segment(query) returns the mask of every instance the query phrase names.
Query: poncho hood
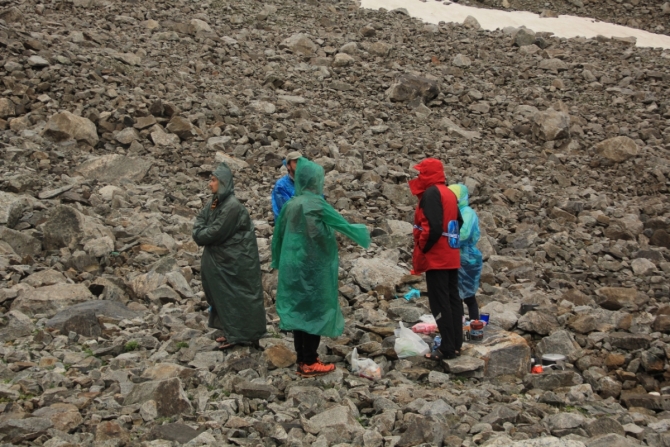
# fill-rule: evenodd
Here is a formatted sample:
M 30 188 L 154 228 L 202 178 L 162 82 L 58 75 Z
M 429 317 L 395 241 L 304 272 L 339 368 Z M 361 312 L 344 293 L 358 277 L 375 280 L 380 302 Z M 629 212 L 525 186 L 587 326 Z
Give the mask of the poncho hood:
M 469 206 L 469 195 L 467 186 L 460 184 L 455 184 L 447 186 L 455 195 L 458 201 L 459 209 Z
M 429 158 L 424 160 L 415 166 L 414 167 L 415 170 L 419 171 L 419 176 L 415 179 L 409 181 L 409 186 L 412 194 L 420 198 L 427 189 L 434 185 L 445 184 L 446 179 L 442 162 L 439 160 L 433 158 Z
M 299 196 L 307 193 L 321 196 L 323 193 L 325 177 L 324 170 L 321 166 L 308 160 L 305 158 L 298 158 L 294 181 L 295 187 L 295 195 Z
M 224 200 L 234 193 L 234 187 L 233 176 L 232 172 L 228 166 L 225 162 L 219 164 L 215 170 L 212 175 L 219 180 L 219 187 L 217 193 L 215 193 L 215 196 L 218 200 L 218 204 L 222 204 Z

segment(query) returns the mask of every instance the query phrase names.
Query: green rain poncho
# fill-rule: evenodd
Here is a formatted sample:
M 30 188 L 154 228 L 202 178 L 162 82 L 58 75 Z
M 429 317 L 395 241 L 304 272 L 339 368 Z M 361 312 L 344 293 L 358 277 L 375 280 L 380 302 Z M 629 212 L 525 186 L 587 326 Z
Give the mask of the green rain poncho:
M 261 281 L 261 274 L 258 250 L 254 227 L 247 210 L 234 195 L 234 189 L 232 173 L 226 163 L 221 163 L 212 174 L 220 181 L 218 191 L 196 218 L 192 234 L 194 241 L 200 246 L 205 246 L 201 261 L 201 272 L 203 288 L 210 306 L 209 327 L 221 330 L 229 343 L 251 342 L 259 339 L 266 331 L 264 302 Z M 214 209 L 210 209 L 215 198 L 217 203 Z
M 287 331 L 297 330 L 316 335 L 336 337 L 342 334 L 344 327 L 344 319 L 338 301 L 338 245 L 334 234 L 335 230 L 347 236 L 365 248 L 371 243 L 368 229 L 363 224 L 350 224 L 323 199 L 324 171 L 322 167 L 301 157 L 298 161 L 295 177 L 295 196 L 283 206 L 275 229 L 272 246 L 272 267 L 279 270 L 276 308 L 281 321 L 280 328 Z

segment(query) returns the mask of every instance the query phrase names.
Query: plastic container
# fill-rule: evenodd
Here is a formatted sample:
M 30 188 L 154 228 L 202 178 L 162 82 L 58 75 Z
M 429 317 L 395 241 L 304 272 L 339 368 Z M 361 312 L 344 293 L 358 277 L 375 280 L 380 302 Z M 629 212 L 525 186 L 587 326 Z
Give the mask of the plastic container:
M 431 334 L 436 332 L 437 330 L 437 326 L 436 324 L 426 323 L 418 323 L 411 328 L 414 333 L 427 334 Z
M 490 314 L 486 313 L 482 313 L 481 315 L 480 313 L 480 320 L 482 321 L 487 325 L 489 324 Z
M 484 322 L 479 320 L 475 320 L 470 322 L 470 335 L 471 341 L 476 342 L 480 342 L 483 340 L 484 332 Z
M 549 366 L 553 365 L 562 366 L 566 360 L 566 356 L 561 354 L 544 354 L 541 359 L 542 365 L 545 366 Z
M 442 336 L 438 335 L 434 338 L 433 343 L 433 347 L 432 352 L 435 352 L 440 348 L 441 344 L 441 337 Z
M 448 243 L 451 249 L 456 249 L 460 248 L 460 232 L 458 222 L 459 221 L 453 220 L 448 222 L 447 234 L 446 235 L 448 238 Z

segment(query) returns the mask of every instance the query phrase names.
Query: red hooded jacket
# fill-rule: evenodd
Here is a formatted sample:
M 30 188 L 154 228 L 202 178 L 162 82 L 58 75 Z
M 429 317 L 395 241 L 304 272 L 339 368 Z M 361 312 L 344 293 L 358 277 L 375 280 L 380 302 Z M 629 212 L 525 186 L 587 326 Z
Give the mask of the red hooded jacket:
M 413 261 L 414 273 L 419 274 L 429 270 L 444 270 L 460 268 L 460 250 L 450 248 L 447 237 L 441 236 L 447 229 L 448 222 L 454 220 L 459 221 L 459 227 L 462 226 L 462 219 L 459 212 L 457 199 L 454 193 L 447 188 L 442 162 L 436 159 L 427 158 L 413 168 L 419 172 L 419 176 L 408 183 L 412 194 L 419 198 L 419 203 L 415 211 L 413 235 L 414 239 Z

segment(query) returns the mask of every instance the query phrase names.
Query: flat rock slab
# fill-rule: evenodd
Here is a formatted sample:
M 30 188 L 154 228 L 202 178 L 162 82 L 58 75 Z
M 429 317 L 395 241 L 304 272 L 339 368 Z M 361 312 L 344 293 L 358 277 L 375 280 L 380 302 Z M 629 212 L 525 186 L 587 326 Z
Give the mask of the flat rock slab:
M 508 436 L 502 436 L 486 444 L 486 447 L 587 447 L 582 441 L 566 440 L 551 436 L 533 439 L 518 441 L 512 441 Z
M 47 269 L 32 274 L 20 281 L 29 285 L 33 287 L 38 287 L 51 285 L 58 284 L 67 283 L 67 279 L 62 273 L 52 269 Z
M 165 424 L 154 427 L 147 436 L 148 441 L 157 440 L 164 440 L 176 442 L 182 444 L 187 443 L 196 437 L 205 430 L 204 428 L 200 430 L 196 430 L 187 425 L 179 423 L 168 423 L 170 424 Z
M 316 434 L 327 428 L 333 428 L 340 430 L 344 433 L 358 433 L 363 431 L 363 428 L 353 416 L 350 409 L 346 406 L 336 406 L 314 416 L 309 420 L 307 425 L 304 429 L 309 433 Z
M 156 380 L 163 380 L 173 378 L 178 378 L 185 379 L 195 374 L 195 369 L 187 368 L 177 364 L 173 363 L 162 362 L 148 368 L 143 372 L 141 376 L 143 379 Z
M 613 433 L 604 435 L 591 439 L 586 443 L 586 447 L 632 447 L 636 445 L 642 445 L 637 442 L 629 438 Z
M 37 314 L 46 314 L 49 316 L 53 316 L 63 310 L 80 303 L 93 300 L 94 296 L 84 284 L 56 284 L 25 291 L 12 303 L 12 310 L 17 310 L 29 316 L 33 316 Z
M 530 389 L 553 390 L 557 388 L 565 387 L 569 387 L 583 383 L 582 377 L 577 373 L 573 371 L 553 371 L 549 370 L 540 374 L 529 374 L 524 377 L 524 385 Z
M 616 332 L 608 335 L 607 341 L 614 347 L 626 350 L 648 349 L 652 339 L 649 335 L 643 334 L 635 334 L 624 332 Z
M 94 300 L 77 304 L 69 307 L 56 314 L 46 322 L 46 327 L 62 330 L 64 324 L 75 315 L 84 315 L 90 312 L 94 313 L 96 317 L 106 317 L 119 320 L 136 318 L 142 315 L 127 308 L 123 303 L 115 301 L 99 300 Z
M 37 417 L 31 417 L 33 418 L 19 419 L 11 419 L 0 422 L 0 434 L 5 435 L 3 439 L 4 441 L 8 441 L 14 444 L 19 444 L 25 439 L 34 439 L 42 434 L 46 434 L 47 430 L 53 427 L 53 423 L 49 419 Z
M 639 407 L 655 411 L 662 411 L 665 409 L 670 409 L 670 400 L 665 399 L 661 396 L 657 396 L 648 394 L 636 393 L 632 393 L 628 394 L 622 394 L 621 399 L 621 403 L 628 408 Z
M 193 367 L 197 369 L 206 369 L 211 370 L 218 364 L 223 362 L 224 358 L 223 352 L 219 351 L 209 351 L 207 352 L 200 352 L 196 354 L 194 360 L 189 363 L 189 366 Z
M 99 182 L 108 183 L 116 183 L 122 180 L 130 180 L 138 182 L 142 180 L 152 166 L 153 161 L 149 159 L 141 157 L 129 157 L 118 154 L 110 154 L 92 158 L 79 165 L 75 171 L 88 179 L 94 179 Z
M 248 382 L 243 382 L 235 385 L 235 391 L 239 394 L 250 399 L 262 399 L 266 400 L 270 398 L 270 396 L 279 394 L 279 390 L 271 385 L 267 385 Z
M 401 280 L 408 272 L 399 266 L 393 261 L 384 259 L 373 259 L 359 258 L 353 264 L 350 274 L 358 285 L 365 290 L 374 290 L 379 286 L 383 286 L 395 289 L 396 285 L 400 284 Z
M 476 371 L 481 370 L 485 367 L 486 363 L 485 361 L 479 358 L 468 356 L 461 356 L 454 359 L 444 360 L 445 367 L 449 373 L 456 374 L 460 374 L 472 372 Z

